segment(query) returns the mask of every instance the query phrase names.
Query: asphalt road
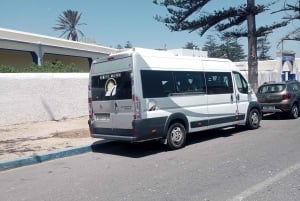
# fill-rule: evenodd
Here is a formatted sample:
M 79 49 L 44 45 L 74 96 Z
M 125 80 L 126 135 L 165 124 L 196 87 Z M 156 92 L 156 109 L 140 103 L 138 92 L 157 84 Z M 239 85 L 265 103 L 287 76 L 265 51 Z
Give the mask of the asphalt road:
M 115 142 L 110 142 L 99 146 L 92 152 L 80 155 L 55 160 L 39 164 L 0 172 L 0 200 L 7 201 L 83 201 L 166 201 L 300 201 L 300 118 L 296 120 L 290 120 L 277 116 L 270 116 L 263 119 L 260 129 L 251 131 L 232 128 L 224 130 L 216 130 L 188 135 L 187 147 L 174 151 L 167 151 L 161 144 L 154 142 L 150 142 L 138 144 L 130 144 Z

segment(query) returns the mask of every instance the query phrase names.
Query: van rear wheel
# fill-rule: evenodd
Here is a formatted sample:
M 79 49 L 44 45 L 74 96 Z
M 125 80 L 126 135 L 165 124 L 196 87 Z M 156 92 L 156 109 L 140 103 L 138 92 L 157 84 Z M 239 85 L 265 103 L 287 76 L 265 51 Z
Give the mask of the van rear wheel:
M 181 148 L 185 146 L 186 138 L 186 130 L 184 126 L 180 123 L 173 123 L 169 128 L 167 134 L 167 144 L 169 148 L 170 149 L 172 150 Z

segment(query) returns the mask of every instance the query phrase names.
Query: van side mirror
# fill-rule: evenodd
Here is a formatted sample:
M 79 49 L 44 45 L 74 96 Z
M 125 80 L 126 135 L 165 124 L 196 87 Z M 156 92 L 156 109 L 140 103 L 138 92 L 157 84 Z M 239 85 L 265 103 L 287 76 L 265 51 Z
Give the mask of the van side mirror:
M 249 95 L 252 94 L 253 94 L 253 90 L 250 84 L 248 84 L 247 89 Z

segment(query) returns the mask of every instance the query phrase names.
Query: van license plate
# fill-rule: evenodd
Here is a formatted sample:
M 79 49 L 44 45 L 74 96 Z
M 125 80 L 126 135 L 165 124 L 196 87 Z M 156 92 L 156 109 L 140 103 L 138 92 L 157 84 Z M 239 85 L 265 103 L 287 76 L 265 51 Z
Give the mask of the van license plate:
M 275 106 L 263 106 L 263 110 L 275 110 Z
M 105 121 L 109 121 L 110 119 L 110 114 L 95 114 L 95 116 L 96 120 Z

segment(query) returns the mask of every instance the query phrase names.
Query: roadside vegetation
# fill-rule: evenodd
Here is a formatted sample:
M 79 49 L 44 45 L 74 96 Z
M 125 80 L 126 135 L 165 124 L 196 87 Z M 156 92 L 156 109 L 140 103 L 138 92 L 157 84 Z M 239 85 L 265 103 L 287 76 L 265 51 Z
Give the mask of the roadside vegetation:
M 76 64 L 73 63 L 69 64 L 66 65 L 59 61 L 55 63 L 47 62 L 46 62 L 41 66 L 36 65 L 38 64 L 33 64 L 26 66 L 23 68 L 17 68 L 13 66 L 5 65 L 0 65 L 0 73 L 51 73 L 56 73 L 61 72 L 65 73 L 76 72 L 85 72 L 74 65 Z

